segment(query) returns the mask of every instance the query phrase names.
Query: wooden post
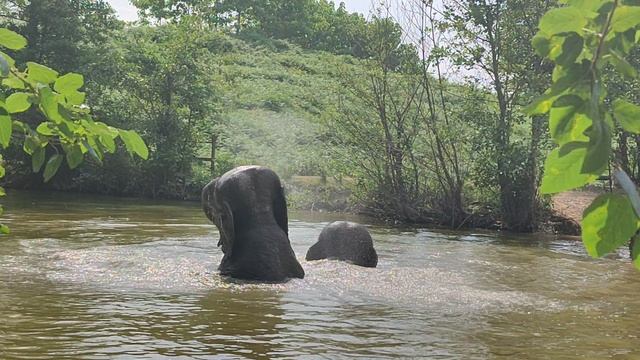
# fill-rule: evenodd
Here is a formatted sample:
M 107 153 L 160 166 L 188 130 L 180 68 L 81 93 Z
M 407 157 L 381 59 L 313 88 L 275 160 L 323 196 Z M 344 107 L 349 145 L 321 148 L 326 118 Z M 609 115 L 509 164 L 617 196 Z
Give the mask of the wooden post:
M 211 161 L 210 165 L 211 173 L 212 177 L 215 177 L 215 163 L 216 153 L 217 141 L 218 137 L 216 134 L 212 134 L 211 137 Z

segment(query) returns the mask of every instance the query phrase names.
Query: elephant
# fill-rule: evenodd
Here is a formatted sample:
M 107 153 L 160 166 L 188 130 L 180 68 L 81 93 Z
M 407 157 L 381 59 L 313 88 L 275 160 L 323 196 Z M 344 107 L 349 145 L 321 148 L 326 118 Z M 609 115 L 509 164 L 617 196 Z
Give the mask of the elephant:
M 238 279 L 268 282 L 282 282 L 291 278 L 303 278 L 305 274 L 292 249 L 288 235 L 288 222 L 287 207 L 283 188 L 277 174 L 268 168 L 260 166 L 243 166 L 234 169 L 213 180 L 202 189 L 202 207 L 207 218 L 215 224 L 220 234 L 218 245 L 224 254 L 219 267 L 220 274 Z
M 377 267 L 378 257 L 373 245 L 373 241 L 366 227 L 357 223 L 342 221 L 330 223 L 324 228 L 319 236 L 318 240 L 308 251 L 306 255 L 306 260 L 311 261 L 311 260 L 332 259 L 346 261 L 355 265 L 366 267 Z

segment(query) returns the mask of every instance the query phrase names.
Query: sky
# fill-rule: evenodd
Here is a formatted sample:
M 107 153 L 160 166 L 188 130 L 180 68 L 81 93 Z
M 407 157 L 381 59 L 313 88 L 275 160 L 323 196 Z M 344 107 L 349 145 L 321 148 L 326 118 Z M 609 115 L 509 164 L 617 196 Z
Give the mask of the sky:
M 108 1 L 116 11 L 121 19 L 128 21 L 132 21 L 137 19 L 137 12 L 135 7 L 131 4 L 129 0 L 108 0 Z M 352 12 L 359 12 L 368 15 L 371 3 L 371 0 L 337 0 L 336 3 L 344 2 L 348 10 Z

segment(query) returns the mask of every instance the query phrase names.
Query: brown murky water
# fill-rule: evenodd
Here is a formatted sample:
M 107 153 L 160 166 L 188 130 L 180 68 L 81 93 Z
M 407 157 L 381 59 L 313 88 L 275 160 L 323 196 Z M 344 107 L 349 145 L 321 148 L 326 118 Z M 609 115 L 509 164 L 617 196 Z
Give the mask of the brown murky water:
M 215 270 L 221 256 L 214 227 L 206 222 L 196 203 L 157 203 L 135 200 L 21 193 L 5 201 L 13 234 L 0 243 L 0 359 L 119 359 L 300 358 L 353 358 L 427 357 L 434 359 L 640 359 L 640 275 L 623 257 L 595 260 L 586 257 L 579 244 L 550 237 L 408 231 L 371 227 L 380 259 L 378 269 L 367 269 L 331 261 L 308 263 L 303 260 L 307 248 L 313 243 L 327 221 L 340 217 L 291 213 L 290 233 L 293 246 L 307 274 L 307 278 L 277 285 L 241 284 L 220 279 Z

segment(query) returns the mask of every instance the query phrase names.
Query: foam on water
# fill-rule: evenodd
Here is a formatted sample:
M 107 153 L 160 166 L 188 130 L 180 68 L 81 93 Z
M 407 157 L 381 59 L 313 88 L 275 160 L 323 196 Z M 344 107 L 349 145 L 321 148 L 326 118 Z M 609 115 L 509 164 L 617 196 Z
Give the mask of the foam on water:
M 77 249 L 58 249 L 59 241 L 52 241 L 46 246 L 43 241 L 37 242 L 38 253 L 45 254 L 43 268 L 56 270 L 46 272 L 46 277 L 52 281 L 72 283 L 101 289 L 151 291 L 182 293 L 209 291 L 220 289 L 235 291 L 262 289 L 313 294 L 317 296 L 340 298 L 348 302 L 373 302 L 394 306 L 444 310 L 450 313 L 462 313 L 484 311 L 508 311 L 518 307 L 534 307 L 549 310 L 561 308 L 560 302 L 514 290 L 487 289 L 474 286 L 474 279 L 467 278 L 462 272 L 430 266 L 422 267 L 400 265 L 395 261 L 381 261 L 377 269 L 364 268 L 342 262 L 329 260 L 310 262 L 299 259 L 306 272 L 305 280 L 293 280 L 283 284 L 255 284 L 221 278 L 215 270 L 221 258 L 220 250 L 212 247 L 209 238 L 183 239 L 153 240 L 142 244 L 124 245 L 107 245 Z M 471 259 L 469 263 L 477 263 L 483 266 L 495 266 L 491 262 Z

